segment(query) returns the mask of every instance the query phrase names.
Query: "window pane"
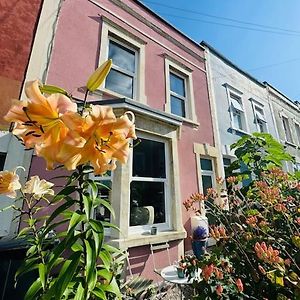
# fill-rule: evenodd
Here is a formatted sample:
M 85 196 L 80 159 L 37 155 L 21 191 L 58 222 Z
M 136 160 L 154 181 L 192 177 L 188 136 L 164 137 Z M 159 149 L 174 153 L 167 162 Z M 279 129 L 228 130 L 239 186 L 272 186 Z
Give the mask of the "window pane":
M 208 188 L 212 188 L 213 186 L 212 176 L 206 175 L 202 175 L 202 178 L 203 192 L 205 196 L 207 194 L 207 190 Z
M 114 91 L 120 94 L 130 98 L 133 98 L 133 77 L 124 74 L 116 70 L 112 69 L 111 69 L 107 77 L 106 78 L 106 83 L 105 85 L 107 89 Z
M 298 139 L 298 143 L 300 146 L 300 126 L 297 124 L 295 124 L 296 134 Z
M 146 139 L 140 139 L 141 142 L 134 147 L 133 154 L 133 168 L 132 175 L 140 177 L 162 178 L 166 178 L 165 153 L 165 145 L 164 143 Z
M 186 92 L 185 91 L 185 86 L 184 79 L 172 73 L 170 73 L 170 90 L 175 93 L 184 97 L 185 97 Z
M 0 153 L 0 171 L 2 171 L 4 167 L 6 157 L 6 153 Z
M 236 112 L 233 112 L 233 124 L 234 128 L 241 129 L 243 129 L 241 116 L 239 112 L 238 111 L 234 111 Z
M 109 53 L 108 58 L 112 59 L 113 64 L 125 70 L 135 73 L 135 52 L 128 49 L 110 40 L 109 45 Z
M 228 167 L 231 163 L 231 159 L 227 158 L 223 158 L 223 161 L 224 167 Z
M 283 122 L 284 129 L 285 131 L 286 139 L 288 142 L 292 142 L 292 140 L 291 131 L 289 126 L 289 122 L 287 118 L 284 117 L 282 118 Z
M 176 115 L 183 117 L 185 117 L 185 101 L 180 99 L 176 97 L 171 95 L 171 112 Z
M 210 159 L 200 159 L 201 169 L 201 170 L 205 170 L 212 171 L 213 169 L 212 164 L 212 160 Z
M 160 182 L 146 182 L 134 181 L 131 183 L 130 200 L 130 226 L 143 225 L 148 224 L 163 223 L 166 221 L 165 216 L 165 202 L 164 183 Z

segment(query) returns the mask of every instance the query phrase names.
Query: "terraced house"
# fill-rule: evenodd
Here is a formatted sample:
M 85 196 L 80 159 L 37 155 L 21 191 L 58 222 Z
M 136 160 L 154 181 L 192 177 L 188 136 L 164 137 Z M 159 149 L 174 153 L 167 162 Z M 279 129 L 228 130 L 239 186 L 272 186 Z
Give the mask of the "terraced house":
M 165 249 L 152 256 L 149 245 L 161 242 L 168 243 L 171 259 L 175 261 L 184 251 L 184 240 L 190 232 L 190 215 L 185 212 L 182 202 L 192 193 L 203 189 L 203 185 L 212 181 L 218 169 L 218 153 L 215 145 L 209 99 L 203 47 L 186 36 L 138 1 L 127 0 L 123 1 L 115 0 L 93 1 L 74 0 L 57 3 L 58 19 L 53 21 L 55 35 L 50 30 L 51 46 L 47 58 L 47 67 L 44 71 L 44 78 L 39 73 L 35 75 L 50 84 L 64 87 L 79 101 L 83 99 L 85 91 L 81 88 L 85 83 L 90 73 L 109 57 L 113 60 L 113 66 L 103 85 L 89 97 L 90 101 L 112 106 L 118 115 L 128 110 L 135 113 L 138 145 L 134 146 L 128 164 L 120 166 L 113 172 L 97 179 L 110 186 L 111 190 L 103 190 L 101 195 L 111 201 L 116 215 L 113 221 L 122 231 L 107 231 L 111 243 L 123 249 L 128 249 L 133 272 L 155 279 L 153 257 L 157 266 L 164 266 L 166 261 Z M 33 154 L 30 166 L 29 176 L 38 174 L 49 179 L 54 176 L 52 172 L 41 173 L 45 163 Z M 106 219 L 112 218 L 106 210 L 96 209 L 97 218 Z M 43 36 L 36 36 L 35 44 L 47 39 Z M 157 235 L 149 235 L 153 224 L 157 229 Z
M 22 69 L 9 84 L 0 72 L 0 89 L 7 92 L 15 83 L 19 87 L 6 98 L 3 111 L 7 109 L 9 97 L 25 98 L 21 81 L 39 79 L 47 84 L 61 86 L 71 93 L 74 99 L 80 103 L 84 98 L 86 81 L 90 74 L 107 59 L 112 59 L 112 68 L 104 83 L 94 92 L 89 94 L 88 102 L 112 106 L 117 116 L 131 110 L 135 115 L 138 140 L 134 141 L 128 164 L 118 165 L 117 170 L 95 178 L 110 188 L 103 188 L 100 195 L 111 202 L 115 212 L 114 219 L 105 208 L 95 209 L 95 216 L 102 220 L 110 220 L 119 227 L 121 231 L 107 230 L 106 235 L 111 244 L 128 251 L 132 272 L 156 280 L 160 279 L 153 271 L 154 267 L 166 267 L 167 251 L 173 261 L 191 247 L 188 237 L 191 230 L 191 219 L 181 203 L 194 192 L 205 192 L 207 188 L 214 187 L 218 176 L 224 177 L 224 169 L 235 157 L 229 146 L 240 137 L 257 131 L 270 133 L 284 144 L 289 152 L 296 157 L 296 165 L 285 166 L 288 171 L 300 168 L 300 125 L 299 104 L 293 102 L 271 85 L 259 81 L 238 67 L 205 42 L 199 43 L 192 40 L 137 0 L 53 0 L 36 2 L 36 12 L 30 20 L 30 27 L 35 33 L 23 32 L 32 42 L 25 55 Z M 45 171 L 45 162 L 31 151 L 26 152 L 8 132 L 7 123 L 0 139 L 0 158 L 5 169 L 11 169 L 19 164 L 27 169 L 22 174 L 24 180 L 29 176 L 38 175 L 50 181 L 59 172 Z M 0 217 L 0 239 L 9 239 L 16 235 L 20 226 L 20 219 L 14 220 L 13 212 L 7 211 Z M 166 244 L 159 253 L 151 253 L 151 245 L 159 243 Z M 8 198 L 2 198 L 0 209 L 10 203 Z

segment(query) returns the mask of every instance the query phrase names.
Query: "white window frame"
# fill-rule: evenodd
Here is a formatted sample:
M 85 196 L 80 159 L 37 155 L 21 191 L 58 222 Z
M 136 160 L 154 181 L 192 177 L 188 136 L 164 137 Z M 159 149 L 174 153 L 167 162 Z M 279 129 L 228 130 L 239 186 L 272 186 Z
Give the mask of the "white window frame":
M 99 61 L 99 66 L 103 63 L 108 59 L 109 41 L 110 39 L 126 48 L 130 49 L 131 51 L 135 51 L 137 56 L 136 65 L 135 83 L 133 89 L 133 100 L 137 101 L 144 104 L 147 104 L 147 99 L 145 93 L 145 48 L 146 42 L 141 39 L 125 29 L 115 23 L 109 19 L 103 16 L 103 22 L 102 24 L 101 39 Z M 120 98 L 124 98 L 124 96 L 118 93 L 105 88 L 105 80 L 94 94 L 102 95 L 105 94 Z
M 170 82 L 171 84 L 171 74 L 172 74 L 178 77 L 183 80 L 184 86 L 184 92 L 185 96 L 183 96 L 171 90 L 171 87 L 169 86 L 170 95 L 170 99 L 171 111 L 172 109 L 172 100 L 171 96 L 175 97 L 182 101 L 183 101 L 184 105 L 184 116 L 178 116 L 181 117 L 186 118 L 187 114 L 186 110 L 188 98 L 187 97 L 187 78 L 183 76 L 175 70 L 170 70 L 169 74 Z
M 288 144 L 289 143 L 293 144 L 293 138 L 291 129 L 289 119 L 287 116 L 283 115 L 281 116 L 282 122 L 282 126 L 284 133 L 285 140 Z
M 231 122 L 231 128 L 236 131 L 244 133 L 248 133 L 247 117 L 246 117 L 244 105 L 242 97 L 243 93 L 227 84 L 225 84 L 228 103 Z M 240 116 L 242 128 L 239 128 L 235 126 L 234 121 L 234 116 L 235 114 Z
M 252 100 L 252 105 L 254 116 L 254 121 L 256 125 L 257 131 L 263 133 L 268 133 L 268 126 L 266 118 L 264 111 L 264 105 L 257 102 L 252 99 L 249 100 Z M 261 130 L 262 129 L 264 130 Z
M 131 99 L 136 99 L 137 91 L 137 76 L 138 70 L 139 58 L 138 51 L 134 48 L 128 45 L 114 37 L 110 36 L 109 36 L 108 40 L 107 51 L 109 54 L 109 46 L 111 41 L 120 46 L 134 53 L 135 59 L 135 71 L 131 72 L 116 65 L 112 61 L 112 65 L 111 69 L 118 71 L 120 73 L 124 74 L 129 77 L 133 78 L 132 89 L 132 97 L 125 96 Z M 117 93 L 117 92 L 110 90 L 111 91 L 115 93 Z M 105 85 L 103 86 L 106 86 L 106 81 L 105 79 Z M 105 87 L 105 89 L 109 89 L 107 88 Z M 126 95 L 122 95 L 123 97 Z
M 295 127 L 295 131 L 298 143 L 299 147 L 300 145 L 300 124 L 296 122 L 294 123 Z
M 172 93 L 170 89 L 170 72 L 184 79 L 185 83 L 185 88 L 186 96 L 184 97 L 185 105 L 185 117 L 178 116 L 187 121 L 190 121 L 197 124 L 197 117 L 195 111 L 195 107 L 194 92 L 193 85 L 192 70 L 176 62 L 172 59 L 165 57 L 165 76 L 166 98 L 165 111 L 171 114 L 171 97 Z M 174 93 L 174 96 L 180 98 L 183 96 L 178 95 Z
M 157 223 L 150 225 L 145 225 L 129 226 L 129 234 L 134 234 L 141 233 L 150 232 L 152 226 L 157 227 L 158 231 L 162 231 L 171 230 L 172 227 L 170 195 L 170 165 L 171 167 L 170 160 L 170 146 L 168 140 L 164 139 L 160 137 L 144 133 L 145 132 L 140 132 L 137 134 L 138 138 L 142 138 L 162 143 L 164 143 L 165 147 L 165 158 L 166 178 L 162 178 L 142 177 L 132 176 L 133 164 L 133 154 L 130 161 L 130 173 L 129 194 L 130 192 L 130 186 L 133 181 L 148 182 L 164 182 L 165 210 L 165 223 Z M 130 211 L 130 194 L 129 196 L 129 213 Z
M 210 176 L 212 179 L 212 188 L 216 188 L 216 171 L 215 173 L 216 168 L 215 166 L 216 162 L 214 157 L 199 155 L 201 156 L 198 156 L 199 161 L 199 165 L 200 177 L 199 175 L 200 185 L 199 183 L 201 193 L 205 194 L 204 193 L 204 189 L 203 185 L 202 176 Z M 211 160 L 212 164 L 212 170 L 202 170 L 201 165 L 201 159 L 204 159 Z

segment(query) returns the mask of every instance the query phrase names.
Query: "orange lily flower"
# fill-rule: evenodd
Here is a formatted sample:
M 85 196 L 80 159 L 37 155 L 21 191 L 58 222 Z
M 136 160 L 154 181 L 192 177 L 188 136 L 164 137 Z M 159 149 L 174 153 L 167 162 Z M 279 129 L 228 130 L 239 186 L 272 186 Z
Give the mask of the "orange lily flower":
M 14 102 L 11 108 L 4 118 L 9 122 L 15 122 L 15 126 L 13 133 L 21 138 L 27 148 L 35 147 L 37 145 L 41 147 L 46 147 L 52 145 L 54 151 L 57 147 L 57 143 L 63 140 L 67 133 L 68 129 L 61 120 L 61 115 L 68 111 L 77 112 L 77 105 L 64 95 L 60 94 L 53 94 L 46 98 L 40 91 L 38 81 L 27 82 L 25 90 L 29 100 Z M 37 155 L 41 156 L 39 152 L 37 148 Z
M 91 163 L 94 168 L 96 174 L 102 174 L 109 170 L 115 169 L 115 161 L 118 160 L 124 164 L 127 160 L 129 149 L 129 138 L 136 138 L 134 123 L 134 117 L 132 113 L 126 113 L 118 119 L 114 115 L 112 108 L 104 106 L 92 105 L 85 112 L 83 116 L 76 114 L 66 114 L 62 117 L 65 123 L 70 129 L 70 132 L 66 138 L 66 140 L 58 156 L 58 161 L 64 164 L 68 170 L 73 170 L 78 165 L 87 163 Z M 127 117 L 131 114 L 132 120 Z

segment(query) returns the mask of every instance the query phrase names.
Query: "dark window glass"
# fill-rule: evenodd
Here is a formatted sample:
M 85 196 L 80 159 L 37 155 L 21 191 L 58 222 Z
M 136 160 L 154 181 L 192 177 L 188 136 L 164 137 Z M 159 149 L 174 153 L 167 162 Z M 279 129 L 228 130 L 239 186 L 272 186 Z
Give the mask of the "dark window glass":
M 132 98 L 133 98 L 133 77 L 113 69 L 111 69 L 107 77 L 106 78 L 106 82 L 105 84 L 106 88 L 116 92 L 127 97 Z
M 206 175 L 202 175 L 202 178 L 203 192 L 205 196 L 207 194 L 207 190 L 208 188 L 212 188 L 213 186 L 212 176 Z
M 223 161 L 224 167 L 228 167 L 231 163 L 231 160 L 228 158 L 223 158 Z
M 170 73 L 170 90 L 175 93 L 184 97 L 185 97 L 186 92 L 185 91 L 185 84 L 184 79 L 172 73 Z
M 176 115 L 183 117 L 185 117 L 185 101 L 181 99 L 171 95 L 171 112 Z
M 2 171 L 4 167 L 6 157 L 6 153 L 0 153 L 0 171 Z
M 165 147 L 164 143 L 150 140 L 146 139 L 139 139 L 142 141 L 134 147 L 133 156 L 133 169 L 132 176 L 144 177 L 161 178 L 166 178 L 165 153 Z
M 130 226 L 135 226 L 140 225 L 151 224 L 151 210 L 154 211 L 154 223 L 165 223 L 165 199 L 164 182 L 150 182 L 132 181 L 130 188 Z
M 212 161 L 213 160 L 207 159 L 200 159 L 201 169 L 202 170 L 212 171 L 213 170 Z
M 135 52 L 124 47 L 110 40 L 109 45 L 109 54 L 108 58 L 112 58 L 113 65 L 115 65 L 121 68 L 130 72 L 135 73 Z

